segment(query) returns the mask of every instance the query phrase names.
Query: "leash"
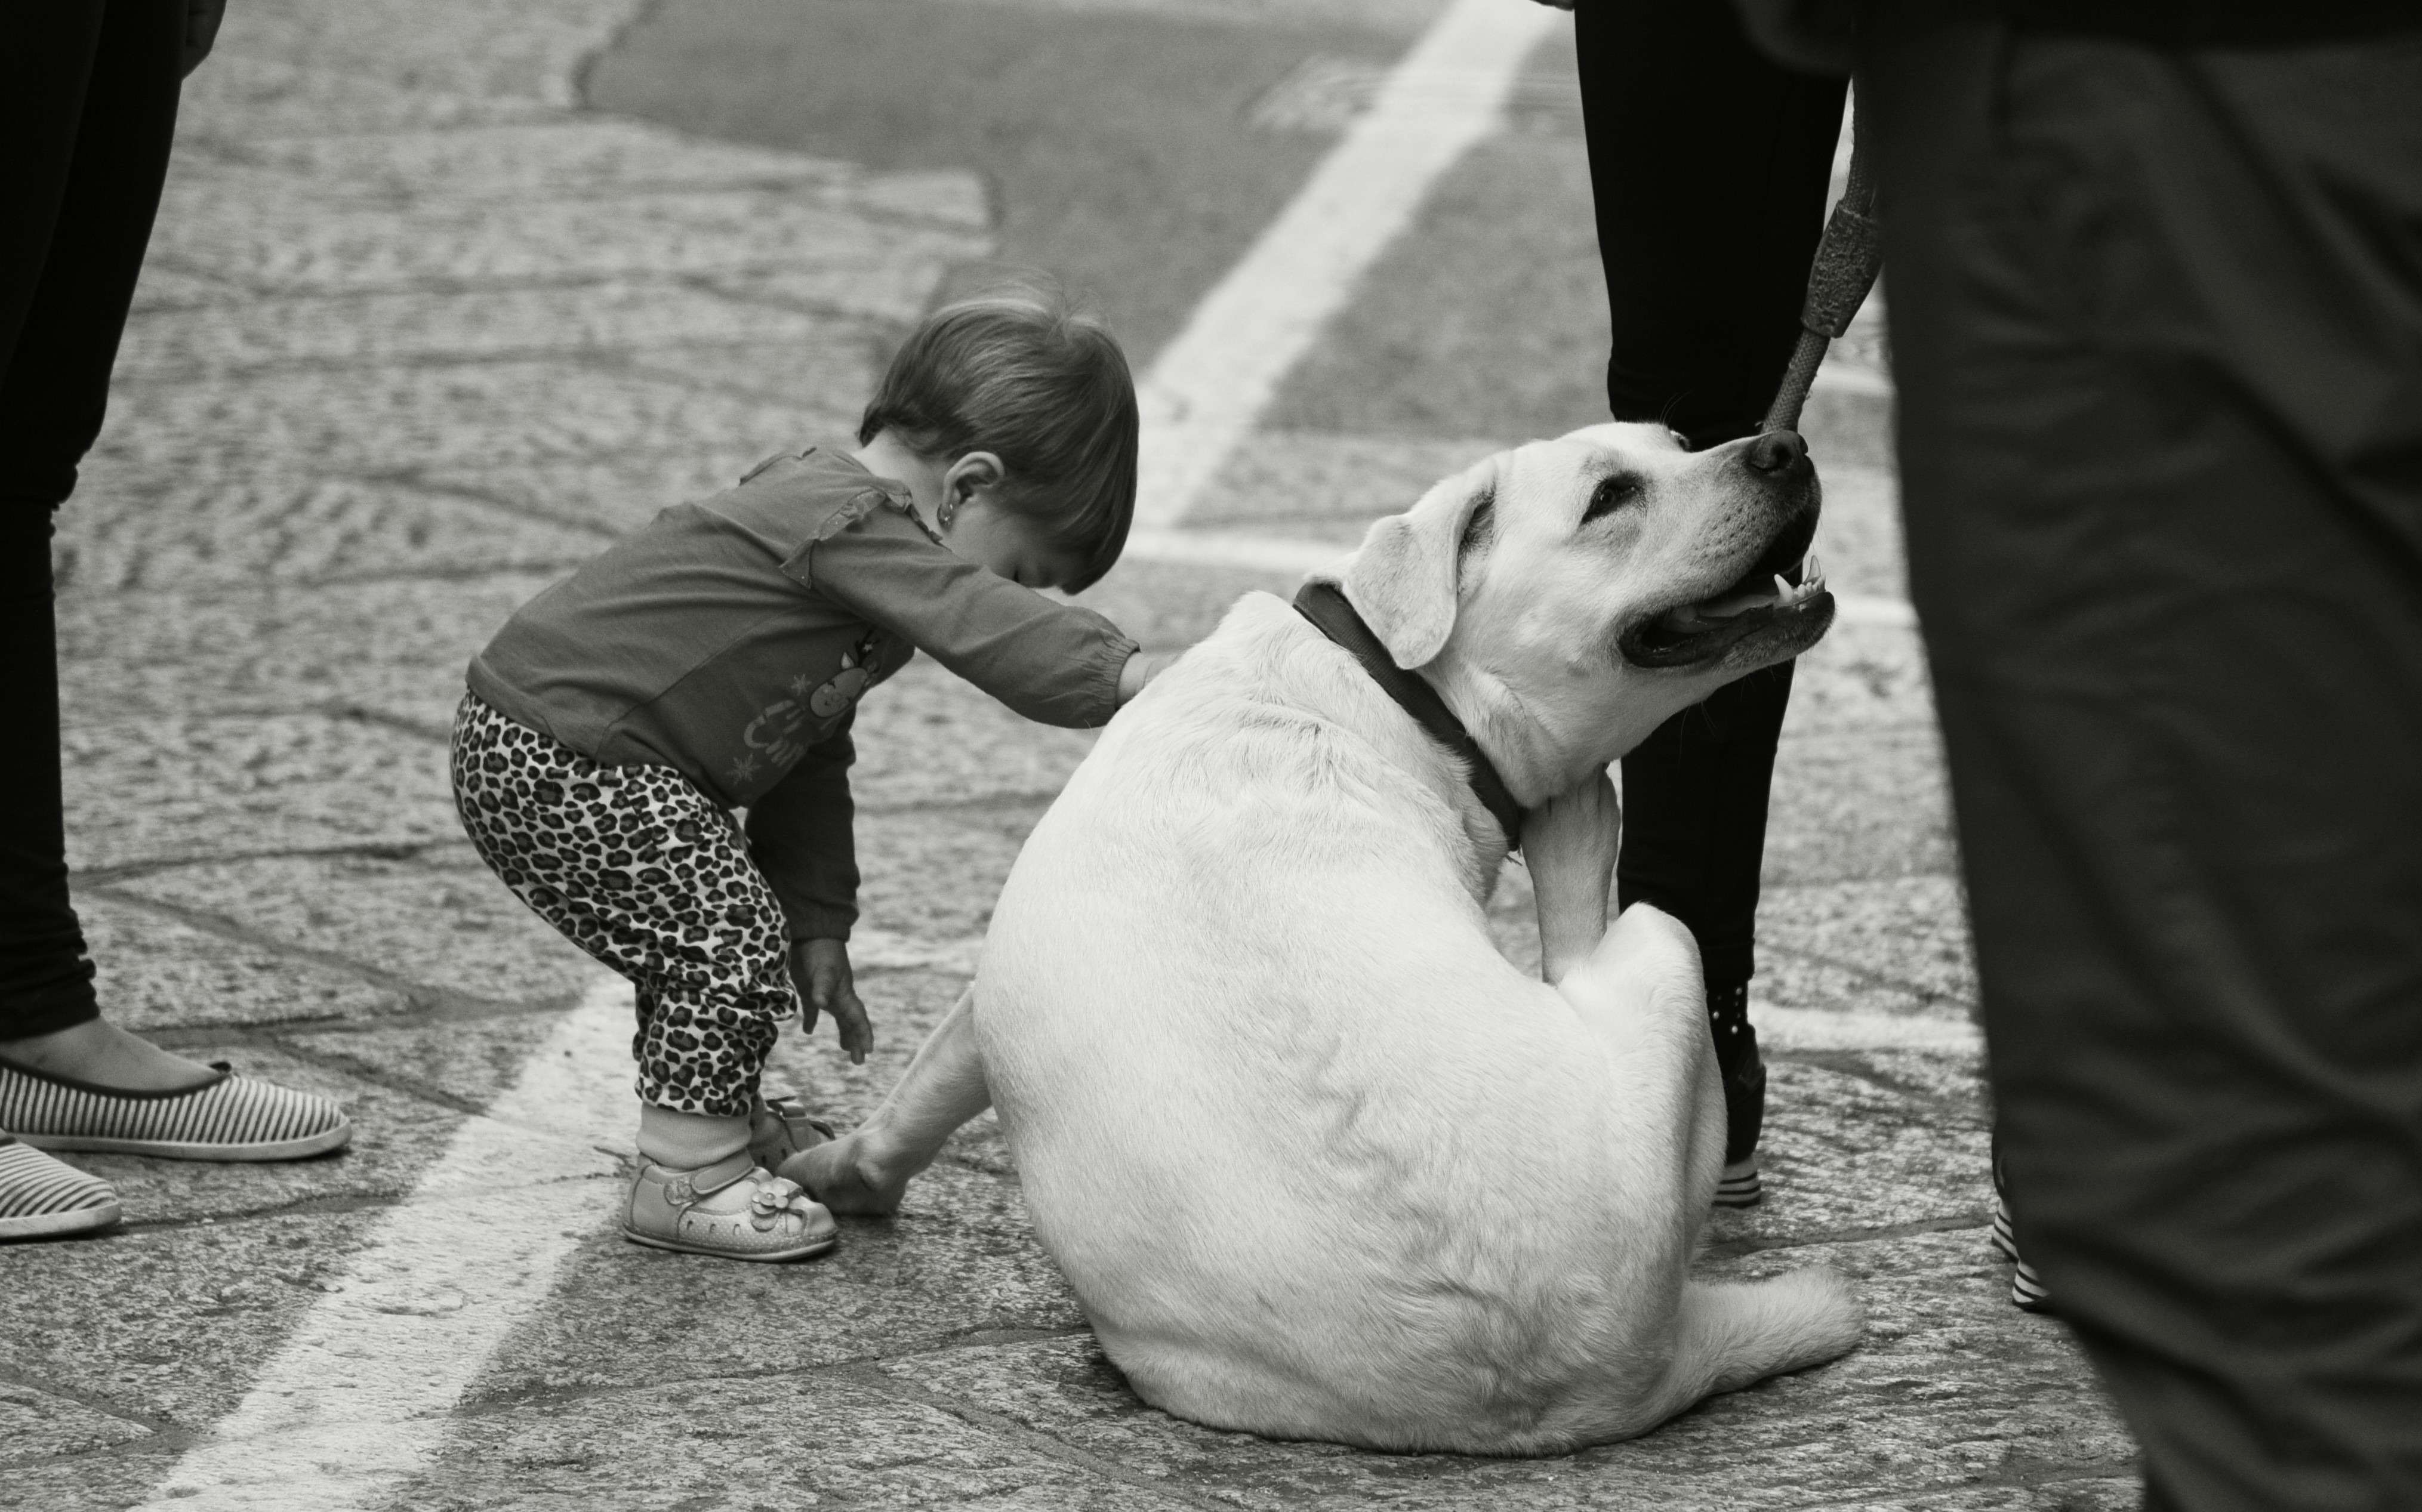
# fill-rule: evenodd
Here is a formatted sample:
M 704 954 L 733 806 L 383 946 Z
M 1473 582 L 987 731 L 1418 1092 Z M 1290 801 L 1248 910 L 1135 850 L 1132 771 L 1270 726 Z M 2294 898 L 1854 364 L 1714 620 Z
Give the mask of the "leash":
M 1294 607 L 1325 636 L 1353 656 L 1374 681 L 1427 733 L 1470 764 L 1469 787 L 1503 830 L 1509 850 L 1519 850 L 1524 813 L 1487 757 L 1433 688 L 1415 673 L 1402 670 L 1337 585 L 1323 582 L 1307 583 L 1294 599 Z
M 1878 277 L 1883 261 L 1880 227 L 1875 216 L 1877 191 L 1867 112 L 1852 107 L 1852 154 L 1845 194 L 1832 212 L 1813 262 L 1801 320 L 1802 329 L 1773 401 L 1759 428 L 1760 432 L 1797 429 L 1803 404 L 1831 340 L 1845 334 Z

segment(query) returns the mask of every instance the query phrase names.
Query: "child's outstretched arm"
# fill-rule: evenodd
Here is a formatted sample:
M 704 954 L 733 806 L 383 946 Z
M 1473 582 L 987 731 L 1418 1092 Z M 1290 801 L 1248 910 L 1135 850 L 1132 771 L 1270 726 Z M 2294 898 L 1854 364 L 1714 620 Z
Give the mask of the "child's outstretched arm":
M 1102 725 L 1156 667 L 1150 662 L 1129 674 L 1140 648 L 1116 625 L 1095 611 L 1048 599 L 940 546 L 909 518 L 894 508 L 877 507 L 843 515 L 783 569 L 873 625 L 898 635 L 1026 717 L 1055 725 L 1080 728 Z
M 857 916 L 857 868 L 855 864 L 852 800 L 847 774 L 855 756 L 851 710 L 832 735 L 807 751 L 786 776 L 750 806 L 746 826 L 750 852 L 783 908 L 791 940 L 790 965 L 804 1004 L 803 1027 L 811 1031 L 820 1011 L 832 1015 L 842 1048 L 861 1064 L 872 1044 L 871 1024 L 855 989 L 845 943 Z

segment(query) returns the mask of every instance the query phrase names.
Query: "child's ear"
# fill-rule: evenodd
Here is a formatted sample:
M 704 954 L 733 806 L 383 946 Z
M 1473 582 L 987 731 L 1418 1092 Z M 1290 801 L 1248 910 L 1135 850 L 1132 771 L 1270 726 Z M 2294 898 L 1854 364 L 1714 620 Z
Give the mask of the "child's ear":
M 998 487 L 1005 478 L 1006 470 L 997 455 L 988 451 L 971 451 L 957 459 L 947 471 L 944 482 L 945 497 L 956 503 L 965 503 L 984 490 Z

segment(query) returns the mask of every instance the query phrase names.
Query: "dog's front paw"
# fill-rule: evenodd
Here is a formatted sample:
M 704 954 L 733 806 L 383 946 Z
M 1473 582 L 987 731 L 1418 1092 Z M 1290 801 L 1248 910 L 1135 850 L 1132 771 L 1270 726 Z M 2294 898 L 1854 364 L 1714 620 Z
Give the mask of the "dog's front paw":
M 908 1177 L 893 1177 L 866 1157 L 859 1130 L 802 1150 L 785 1160 L 777 1174 L 797 1183 L 834 1214 L 886 1216 L 895 1213 L 904 1196 Z

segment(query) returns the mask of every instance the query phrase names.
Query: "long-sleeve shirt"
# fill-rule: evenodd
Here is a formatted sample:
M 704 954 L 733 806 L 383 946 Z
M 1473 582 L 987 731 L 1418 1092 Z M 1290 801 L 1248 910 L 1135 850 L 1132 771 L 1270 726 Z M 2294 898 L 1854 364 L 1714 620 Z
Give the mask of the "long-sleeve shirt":
M 468 666 L 469 688 L 502 713 L 603 764 L 672 766 L 726 808 L 747 808 L 749 850 L 783 905 L 793 939 L 846 938 L 857 910 L 848 770 L 855 756 L 849 730 L 857 698 L 921 650 L 1029 718 L 1071 728 L 1101 725 L 1115 709 L 1120 674 L 1137 646 L 1100 614 L 1046 599 L 951 552 L 916 514 L 908 491 L 833 448 L 769 458 L 727 492 L 672 508 L 524 605 Z

